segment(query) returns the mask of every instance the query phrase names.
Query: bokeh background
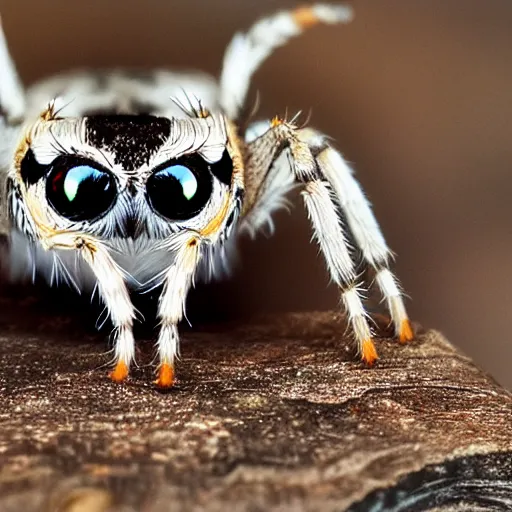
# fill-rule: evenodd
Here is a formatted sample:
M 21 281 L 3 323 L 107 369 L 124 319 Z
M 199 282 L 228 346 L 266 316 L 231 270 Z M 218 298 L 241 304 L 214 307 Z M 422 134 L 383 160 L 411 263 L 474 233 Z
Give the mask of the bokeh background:
M 262 117 L 301 109 L 312 112 L 310 124 L 331 135 L 340 149 L 354 164 L 392 248 L 397 254 L 396 270 L 410 296 L 410 315 L 425 326 L 438 328 L 502 383 L 512 388 L 510 317 L 512 313 L 512 64 L 512 3 L 508 0 L 433 0 L 412 2 L 408 0 L 353 0 L 356 16 L 352 25 L 317 28 L 277 52 L 255 76 L 251 99 L 260 91 Z M 272 0 L 245 1 L 239 0 L 90 0 L 83 2 L 64 0 L 0 0 L 0 9 L 12 52 L 26 84 L 62 69 L 88 66 L 197 67 L 218 76 L 224 48 L 235 31 L 280 8 L 297 6 L 296 2 Z M 278 214 L 276 236 L 242 243 L 240 264 L 234 280 L 210 291 L 215 310 L 236 315 L 252 311 L 322 309 L 335 307 L 338 301 L 337 290 L 328 286 L 324 266 L 310 240 L 310 231 L 299 201 L 292 215 Z

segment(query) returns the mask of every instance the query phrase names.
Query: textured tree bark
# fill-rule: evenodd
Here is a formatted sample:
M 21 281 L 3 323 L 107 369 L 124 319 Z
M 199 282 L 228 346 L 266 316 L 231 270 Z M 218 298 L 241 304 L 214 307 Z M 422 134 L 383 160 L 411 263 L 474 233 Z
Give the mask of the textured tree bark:
M 230 323 L 184 332 L 178 386 L 165 394 L 152 387 L 152 343 L 139 344 L 139 366 L 123 386 L 108 381 L 103 337 L 87 331 L 69 317 L 49 317 L 35 303 L 0 300 L 0 511 L 65 511 L 69 512 L 209 510 L 264 511 L 346 511 L 512 510 L 512 396 L 460 354 L 438 333 L 417 328 L 417 339 L 405 347 L 386 337 L 385 322 L 378 318 L 383 338 L 377 341 L 381 358 L 372 370 L 358 364 L 350 344 L 344 336 L 345 325 L 341 316 L 330 312 L 286 315 L 236 325 Z

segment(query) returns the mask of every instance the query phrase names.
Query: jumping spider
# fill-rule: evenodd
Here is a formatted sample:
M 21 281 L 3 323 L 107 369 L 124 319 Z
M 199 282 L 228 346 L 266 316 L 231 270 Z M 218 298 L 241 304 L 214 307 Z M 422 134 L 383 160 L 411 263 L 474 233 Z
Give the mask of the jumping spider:
M 42 273 L 50 283 L 65 280 L 80 290 L 92 283 L 98 290 L 115 328 L 115 365 L 110 378 L 118 382 L 125 380 L 134 357 L 133 323 L 136 315 L 128 291 L 160 287 L 157 386 L 170 387 L 175 381 L 174 365 L 179 349 L 178 324 L 183 317 L 185 300 L 195 276 L 211 277 L 226 263 L 237 234 L 245 231 L 254 234 L 268 222 L 292 186 L 301 185 L 303 201 L 332 280 L 338 287 L 362 361 L 370 365 L 378 358 L 361 293 L 365 289 L 356 270 L 356 260 L 360 255 L 386 300 L 397 338 L 404 343 L 414 337 L 398 283 L 389 268 L 390 252 L 368 202 L 349 165 L 323 134 L 282 118 L 250 124 L 245 134 L 238 133 L 247 119 L 243 108 L 252 75 L 273 50 L 318 23 L 346 23 L 352 18 L 351 8 L 339 5 L 316 4 L 278 13 L 255 23 L 246 33 L 237 33 L 227 48 L 219 82 L 202 74 L 178 73 L 159 70 L 140 75 L 121 71 L 59 75 L 25 89 L 19 79 L 0 30 L 0 154 L 2 211 L 0 227 L 9 240 L 9 258 L 12 275 Z M 348 243 L 349 234 L 355 248 Z

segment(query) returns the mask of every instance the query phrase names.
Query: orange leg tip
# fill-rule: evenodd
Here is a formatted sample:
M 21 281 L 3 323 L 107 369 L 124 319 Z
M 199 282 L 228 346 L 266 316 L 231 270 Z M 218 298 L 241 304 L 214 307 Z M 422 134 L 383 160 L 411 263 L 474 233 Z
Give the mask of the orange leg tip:
M 155 382 L 156 385 L 161 388 L 168 388 L 174 386 L 175 380 L 174 367 L 167 363 L 163 363 L 160 367 L 158 377 Z
M 118 383 L 122 382 L 127 378 L 128 374 L 128 368 L 127 364 L 123 361 L 119 361 L 114 369 L 110 374 L 110 376 L 111 380 Z
M 402 322 L 400 329 L 399 338 L 400 343 L 405 343 L 412 340 L 414 337 L 412 326 L 409 320 L 407 319 Z
M 363 340 L 361 354 L 363 362 L 367 364 L 368 366 L 372 366 L 378 358 L 378 356 L 373 340 L 369 339 L 364 341 Z
M 305 29 L 309 28 L 317 24 L 319 21 L 318 17 L 315 13 L 313 8 L 309 6 L 305 6 L 297 8 L 293 11 L 292 15 L 295 22 L 300 28 Z

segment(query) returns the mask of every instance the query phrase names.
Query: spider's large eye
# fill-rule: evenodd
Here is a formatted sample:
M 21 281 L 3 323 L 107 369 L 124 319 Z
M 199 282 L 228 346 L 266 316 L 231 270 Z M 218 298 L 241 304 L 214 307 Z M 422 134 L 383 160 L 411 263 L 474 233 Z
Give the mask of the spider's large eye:
M 168 220 L 187 220 L 198 214 L 208 202 L 212 192 L 212 177 L 207 163 L 200 156 L 191 156 L 174 161 L 169 162 L 160 167 L 148 178 L 146 186 L 148 199 L 153 209 Z
M 114 178 L 111 173 L 93 166 L 88 162 L 79 163 L 75 161 L 73 165 L 68 162 L 57 162 L 53 164 L 46 183 L 46 192 L 47 198 L 52 207 L 62 216 L 74 221 L 93 220 L 101 216 L 109 210 L 115 200 L 117 191 Z

